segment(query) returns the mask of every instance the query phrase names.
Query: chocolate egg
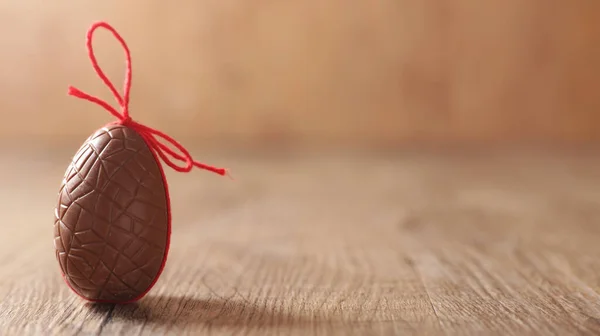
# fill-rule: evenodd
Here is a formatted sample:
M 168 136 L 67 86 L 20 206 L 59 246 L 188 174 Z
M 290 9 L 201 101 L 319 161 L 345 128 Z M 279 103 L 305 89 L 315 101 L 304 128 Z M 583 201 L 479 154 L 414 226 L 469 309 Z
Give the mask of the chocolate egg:
M 56 255 L 64 278 L 70 288 L 82 297 L 90 301 L 123 303 L 137 300 L 150 290 L 158 278 L 166 261 L 170 236 L 170 213 L 167 187 L 164 181 L 164 174 L 155 155 L 141 135 L 130 127 L 114 124 L 100 129 L 87 139 L 74 157 L 66 172 L 58 196 L 58 204 L 55 211 L 54 240 Z

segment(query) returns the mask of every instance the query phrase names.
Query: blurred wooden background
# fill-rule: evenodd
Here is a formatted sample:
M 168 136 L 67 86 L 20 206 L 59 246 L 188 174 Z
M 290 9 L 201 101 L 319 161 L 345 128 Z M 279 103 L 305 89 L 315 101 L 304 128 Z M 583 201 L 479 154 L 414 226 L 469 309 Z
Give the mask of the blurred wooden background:
M 92 104 L 65 95 L 68 84 L 104 98 L 111 98 L 92 70 L 84 48 L 85 31 L 94 20 L 106 20 L 119 30 L 132 49 L 134 73 L 131 109 L 134 117 L 173 135 L 199 144 L 216 145 L 226 142 L 261 145 L 266 143 L 399 145 L 409 142 L 452 142 L 491 143 L 500 141 L 583 142 L 600 140 L 600 32 L 600 1 L 508 0 L 499 1 L 393 0 L 353 1 L 344 0 L 248 1 L 237 0 L 117 1 L 20 0 L 0 2 L 0 108 L 2 115 L 0 135 L 7 138 L 32 137 L 45 141 L 82 139 L 111 118 L 108 114 Z M 121 84 L 123 73 L 123 54 L 107 32 L 100 31 L 95 44 L 100 62 L 114 81 Z

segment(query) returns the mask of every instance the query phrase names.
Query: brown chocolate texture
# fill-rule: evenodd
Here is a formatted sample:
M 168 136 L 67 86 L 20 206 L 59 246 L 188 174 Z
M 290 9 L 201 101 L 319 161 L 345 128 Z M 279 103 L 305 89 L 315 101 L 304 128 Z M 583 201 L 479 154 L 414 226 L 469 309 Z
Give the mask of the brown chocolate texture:
M 66 172 L 58 197 L 59 201 L 55 212 L 54 239 L 57 259 L 67 282 L 80 295 L 90 300 L 112 301 L 119 302 L 131 300 L 144 293 L 158 275 L 166 252 L 168 236 L 168 211 L 166 191 L 159 166 L 148 146 L 139 134 L 129 128 L 119 125 L 111 125 L 99 130 L 86 141 L 74 157 Z

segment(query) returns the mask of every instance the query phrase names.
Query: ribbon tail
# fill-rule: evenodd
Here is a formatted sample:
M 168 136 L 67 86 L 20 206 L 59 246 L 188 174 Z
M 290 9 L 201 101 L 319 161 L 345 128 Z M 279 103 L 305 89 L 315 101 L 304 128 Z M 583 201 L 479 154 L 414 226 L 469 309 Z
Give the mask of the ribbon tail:
M 108 111 L 114 116 L 121 120 L 124 117 L 117 110 L 110 105 L 104 101 L 94 96 L 88 94 L 72 86 L 68 86 L 68 94 L 77 98 L 83 99 L 89 101 L 98 105 L 102 107 Z
M 223 168 L 218 168 L 211 166 L 207 165 L 197 161 L 193 161 L 193 165 L 198 168 L 213 172 L 218 174 L 222 176 L 227 176 L 233 180 L 233 178 L 227 169 Z

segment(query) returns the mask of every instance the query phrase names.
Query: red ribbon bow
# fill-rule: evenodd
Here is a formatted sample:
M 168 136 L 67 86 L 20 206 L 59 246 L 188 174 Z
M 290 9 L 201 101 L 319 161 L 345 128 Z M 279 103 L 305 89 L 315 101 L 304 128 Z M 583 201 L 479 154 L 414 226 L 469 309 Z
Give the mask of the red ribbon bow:
M 127 126 L 135 130 L 141 135 L 152 150 L 169 166 L 173 169 L 179 172 L 189 172 L 194 166 L 203 169 L 222 175 L 228 174 L 227 170 L 222 168 L 216 168 L 193 160 L 189 152 L 179 143 L 171 137 L 162 132 L 139 123 L 131 119 L 128 108 L 132 75 L 131 66 L 131 58 L 129 48 L 123 39 L 114 28 L 104 22 L 98 22 L 93 24 L 87 33 L 86 42 L 89 57 L 93 67 L 97 74 L 110 89 L 119 104 L 121 108 L 121 113 L 106 102 L 98 98 L 83 92 L 69 85 L 68 94 L 97 104 L 103 107 L 118 119 L 120 124 Z M 126 70 L 123 96 L 121 96 L 114 86 L 101 69 L 93 52 L 92 41 L 94 31 L 100 27 L 109 30 L 120 43 L 125 51 L 126 61 Z M 181 154 L 177 153 L 166 145 L 160 142 L 158 138 L 161 138 L 175 147 Z M 185 163 L 185 165 L 181 166 L 171 160 L 168 156 Z

